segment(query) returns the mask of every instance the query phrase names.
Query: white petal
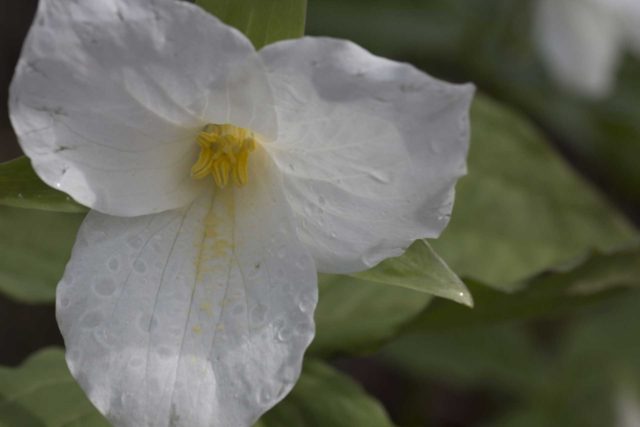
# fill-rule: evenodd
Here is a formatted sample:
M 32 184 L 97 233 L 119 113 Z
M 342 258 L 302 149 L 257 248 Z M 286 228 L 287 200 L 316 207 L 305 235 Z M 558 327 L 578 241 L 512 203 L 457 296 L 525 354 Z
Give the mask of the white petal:
M 269 87 L 258 57 L 249 41 L 241 34 L 194 5 L 175 0 L 93 0 L 73 1 L 41 0 L 35 20 L 25 43 L 11 88 L 11 118 L 24 151 L 32 160 L 35 170 L 46 183 L 68 193 L 79 202 L 104 213 L 126 216 L 146 214 L 184 206 L 197 196 L 202 186 L 189 178 L 189 171 L 197 156 L 196 134 L 207 123 L 232 123 L 268 135 L 275 135 L 275 119 Z
M 465 161 L 468 145 L 468 109 L 473 90 L 472 85 L 458 86 L 435 80 L 411 66 L 376 57 L 350 42 L 318 38 L 305 38 L 269 45 L 260 52 L 266 65 L 276 102 L 279 126 L 278 138 L 274 143 L 265 145 L 283 173 L 286 194 L 297 216 L 299 236 L 311 249 L 320 271 L 342 273 L 363 270 L 390 256 L 398 256 L 414 239 L 437 237 L 448 221 L 452 206 L 454 182 L 466 171 Z
M 601 2 L 589 0 L 539 0 L 536 6 L 534 28 L 537 43 L 552 75 L 562 84 L 568 88 L 588 96 L 598 97 L 606 95 L 611 91 L 615 78 L 615 74 L 620 61 L 623 43 L 621 27 L 614 10 Z
M 67 360 L 71 371 L 96 406 L 117 426 L 208 426 L 247 427 L 288 392 L 299 375 L 303 353 L 314 334 L 313 311 L 317 300 L 316 273 L 312 258 L 298 240 L 284 196 L 275 184 L 277 169 L 264 167 L 252 160 L 249 185 L 239 190 L 201 196 L 189 208 L 134 218 L 119 218 L 91 212 L 81 228 L 72 257 L 57 291 L 57 316 L 67 349 Z M 254 153 L 251 157 L 260 157 L 265 153 Z

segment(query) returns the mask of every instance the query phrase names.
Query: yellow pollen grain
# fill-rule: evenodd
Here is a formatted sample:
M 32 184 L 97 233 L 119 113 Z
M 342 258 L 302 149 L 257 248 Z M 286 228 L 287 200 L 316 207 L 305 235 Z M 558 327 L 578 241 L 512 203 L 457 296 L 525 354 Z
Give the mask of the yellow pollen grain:
M 202 303 L 200 306 L 200 310 L 203 311 L 210 316 L 213 314 L 213 308 L 210 302 L 205 302 L 207 303 Z
M 249 155 L 256 147 L 256 136 L 249 130 L 228 124 L 207 124 L 199 134 L 197 140 L 200 150 L 199 156 L 191 170 L 191 176 L 195 179 L 202 179 L 211 175 L 216 185 L 220 188 L 225 188 L 231 181 L 240 187 L 248 182 L 248 163 Z

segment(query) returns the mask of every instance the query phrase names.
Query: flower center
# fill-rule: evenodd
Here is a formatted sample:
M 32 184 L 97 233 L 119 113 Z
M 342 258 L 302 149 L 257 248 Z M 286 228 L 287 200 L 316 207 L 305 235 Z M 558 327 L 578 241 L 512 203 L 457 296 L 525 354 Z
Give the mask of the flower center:
M 198 159 L 191 169 L 191 176 L 196 179 L 202 179 L 211 174 L 218 188 L 225 188 L 232 179 L 238 186 L 244 185 L 248 180 L 248 160 L 250 152 L 254 150 L 256 145 L 256 137 L 252 131 L 229 124 L 207 124 L 199 134 L 196 141 L 200 147 L 200 153 Z

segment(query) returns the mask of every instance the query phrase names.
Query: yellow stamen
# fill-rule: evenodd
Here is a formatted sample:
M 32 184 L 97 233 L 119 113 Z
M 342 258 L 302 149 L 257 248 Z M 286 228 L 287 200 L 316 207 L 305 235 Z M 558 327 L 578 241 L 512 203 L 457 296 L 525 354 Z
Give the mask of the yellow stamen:
M 200 153 L 196 163 L 192 166 L 191 175 L 194 179 L 201 179 L 211 175 L 218 187 L 225 188 L 231 180 L 240 187 L 248 182 L 248 164 L 249 154 L 255 149 L 256 139 L 254 132 L 228 124 L 207 124 L 197 137 L 197 142 L 200 147 Z

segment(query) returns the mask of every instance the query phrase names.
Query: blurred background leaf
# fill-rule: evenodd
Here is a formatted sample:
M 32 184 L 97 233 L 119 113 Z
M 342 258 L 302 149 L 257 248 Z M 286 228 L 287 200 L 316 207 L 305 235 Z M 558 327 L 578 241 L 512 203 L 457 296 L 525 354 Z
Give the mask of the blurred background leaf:
M 287 398 L 262 417 L 255 427 L 317 427 L 324 426 L 347 427 L 361 426 L 374 427 L 390 427 L 394 425 L 390 420 L 381 404 L 366 394 L 362 388 L 346 376 L 320 361 L 316 360 L 306 360 L 302 374 L 300 379 L 291 393 Z
M 22 302 L 31 303 L 53 302 L 55 298 L 55 289 L 70 255 L 77 231 L 85 214 L 70 214 L 0 206 L 0 277 L 0 292 Z
M 382 343 L 396 335 L 399 329 L 420 313 L 432 299 L 429 294 L 340 275 L 320 275 L 319 286 L 319 303 L 315 313 L 316 327 L 316 336 L 307 353 L 317 356 L 326 356 L 341 354 L 370 352 L 377 349 Z
M 518 285 L 518 288 L 510 293 L 499 291 L 478 282 L 468 282 L 469 288 L 473 294 L 476 302 L 474 310 L 468 310 L 444 300 L 436 300 L 406 328 L 410 330 L 438 330 L 520 319 L 551 317 L 576 308 L 602 301 L 625 291 L 631 295 L 640 288 L 640 245 L 607 254 L 595 254 L 588 257 L 579 264 L 566 269 L 545 272 Z
M 401 371 L 404 376 L 419 389 L 434 381 L 442 381 L 461 390 L 473 390 L 480 386 L 485 393 L 503 395 L 508 403 L 503 410 L 486 419 L 482 425 L 501 427 L 549 426 L 590 427 L 611 425 L 616 417 L 616 402 L 621 384 L 640 385 L 640 342 L 637 338 L 640 330 L 637 314 L 640 309 L 640 250 L 636 247 L 616 254 L 598 254 L 589 258 L 581 265 L 565 272 L 547 272 L 530 281 L 525 288 L 510 295 L 486 288 L 486 293 L 476 292 L 476 309 L 464 312 L 458 305 L 442 300 L 435 301 L 407 328 L 409 332 L 388 344 L 382 351 L 380 357 Z M 413 418 L 415 407 L 401 417 Z
M 85 212 L 88 210 L 84 206 L 80 205 L 64 193 L 53 189 L 43 182 L 35 173 L 29 161 L 26 157 L 22 157 L 8 162 L 0 163 L 0 205 L 36 209 L 65 212 Z
M 0 367 L 0 425 L 8 427 L 106 427 L 110 425 L 91 404 L 68 371 L 62 350 L 49 348 L 38 352 L 33 355 L 18 368 L 13 369 Z
M 468 162 L 469 174 L 458 183 L 455 207 L 450 224 L 440 238 L 431 242 L 434 248 L 460 276 L 475 279 L 506 290 L 515 283 L 550 267 L 559 265 L 585 255 L 593 249 L 608 250 L 637 240 L 637 233 L 625 218 L 567 164 L 534 127 L 519 115 L 485 97 L 477 96 L 471 111 L 472 138 Z
M 226 23 L 233 26 L 243 32 L 252 42 L 257 50 L 263 46 L 280 40 L 301 37 L 304 33 L 307 4 L 306 0 L 198 0 L 194 2 Z

